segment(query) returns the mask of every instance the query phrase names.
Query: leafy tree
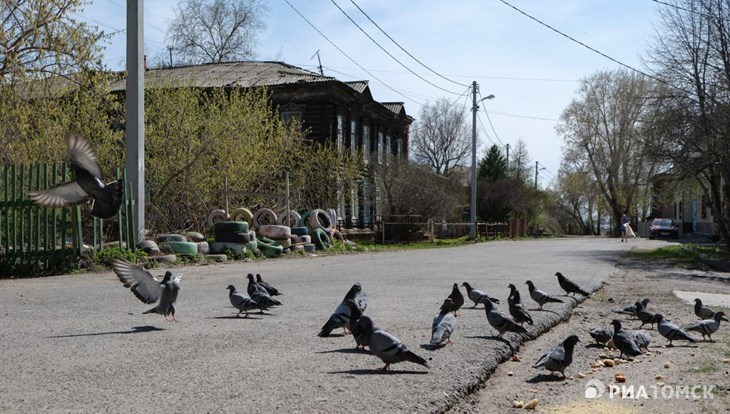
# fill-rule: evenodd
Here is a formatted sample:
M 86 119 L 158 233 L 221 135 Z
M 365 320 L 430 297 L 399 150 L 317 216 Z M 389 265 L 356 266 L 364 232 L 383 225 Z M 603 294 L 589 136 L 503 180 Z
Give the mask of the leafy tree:
M 492 182 L 507 176 L 507 164 L 506 159 L 502 154 L 498 146 L 496 145 L 492 145 L 483 159 L 479 161 L 478 168 L 477 179 L 486 179 Z
M 175 16 L 168 29 L 168 37 L 172 43 L 177 61 L 185 64 L 218 63 L 249 59 L 253 57 L 258 37 L 265 27 L 263 18 L 267 8 L 266 2 L 259 0 L 182 0 L 175 9 Z
M 409 145 L 409 149 L 414 160 L 418 163 L 424 165 L 437 174 L 445 176 L 450 176 L 458 166 L 463 166 L 471 156 L 471 136 L 466 124 L 465 111 L 446 99 L 441 99 L 432 104 L 427 104 L 421 108 L 419 118 L 412 131 Z

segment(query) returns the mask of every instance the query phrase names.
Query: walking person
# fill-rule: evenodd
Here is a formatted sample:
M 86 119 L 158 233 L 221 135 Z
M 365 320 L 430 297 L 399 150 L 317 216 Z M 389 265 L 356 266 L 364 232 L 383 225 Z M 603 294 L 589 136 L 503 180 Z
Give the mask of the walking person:
M 628 215 L 624 214 L 621 218 L 621 242 L 626 242 L 628 241 L 627 234 L 627 227 L 629 224 L 629 220 Z

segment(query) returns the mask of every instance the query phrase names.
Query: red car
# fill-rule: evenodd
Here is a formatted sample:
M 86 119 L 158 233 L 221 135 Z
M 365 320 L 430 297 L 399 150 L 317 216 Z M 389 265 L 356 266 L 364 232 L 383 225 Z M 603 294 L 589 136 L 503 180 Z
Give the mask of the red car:
M 651 223 L 649 227 L 650 232 L 649 239 L 661 238 L 665 238 L 678 239 L 679 231 L 679 224 L 675 223 L 672 219 L 664 218 L 655 218 Z

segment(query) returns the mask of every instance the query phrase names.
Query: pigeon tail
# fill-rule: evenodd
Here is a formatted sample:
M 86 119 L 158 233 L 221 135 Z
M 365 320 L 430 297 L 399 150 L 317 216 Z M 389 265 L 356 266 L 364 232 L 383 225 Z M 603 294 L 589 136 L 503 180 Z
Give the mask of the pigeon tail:
M 100 190 L 94 193 L 92 204 L 91 214 L 96 217 L 102 219 L 110 219 L 118 213 L 123 200 L 123 194 L 124 192 L 122 184 L 117 180 L 110 183 Z

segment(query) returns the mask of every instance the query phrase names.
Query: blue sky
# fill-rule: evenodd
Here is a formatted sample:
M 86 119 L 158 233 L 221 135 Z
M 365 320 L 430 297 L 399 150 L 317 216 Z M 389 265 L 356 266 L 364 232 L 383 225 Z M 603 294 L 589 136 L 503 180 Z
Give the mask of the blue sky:
M 404 102 L 408 113 L 416 119 L 423 104 L 445 97 L 470 110 L 471 98 L 466 87 L 476 80 L 482 96 L 494 94 L 495 99 L 482 102 L 478 112 L 479 158 L 491 144 L 514 146 L 520 138 L 526 143 L 533 168 L 536 160 L 544 169 L 539 174 L 540 186 L 548 186 L 560 167 L 562 139 L 554 130 L 560 114 L 575 96 L 579 80 L 598 71 L 618 69 L 619 65 L 533 21 L 499 0 L 354 0 L 391 38 L 418 60 L 448 80 L 436 75 L 415 61 L 394 44 L 358 10 L 350 0 L 288 0 L 293 6 L 352 60 L 345 56 L 316 31 L 283 0 L 267 0 L 268 10 L 265 17 L 266 27 L 257 50 L 257 59 L 281 61 L 315 71 L 318 64 L 315 54 L 318 50 L 325 74 L 343 80 L 368 80 L 375 99 L 382 102 Z M 641 59 L 655 35 L 659 9 L 666 6 L 651 0 L 505 0 L 510 4 L 557 29 L 627 65 L 646 71 Z M 111 69 L 124 70 L 126 0 L 95 0 L 79 15 L 108 33 L 119 31 L 106 46 L 106 64 Z M 174 0 L 144 0 L 145 53 L 149 56 L 167 54 L 166 30 L 173 15 Z M 395 61 L 366 36 L 334 5 L 334 1 L 372 37 L 411 71 Z

